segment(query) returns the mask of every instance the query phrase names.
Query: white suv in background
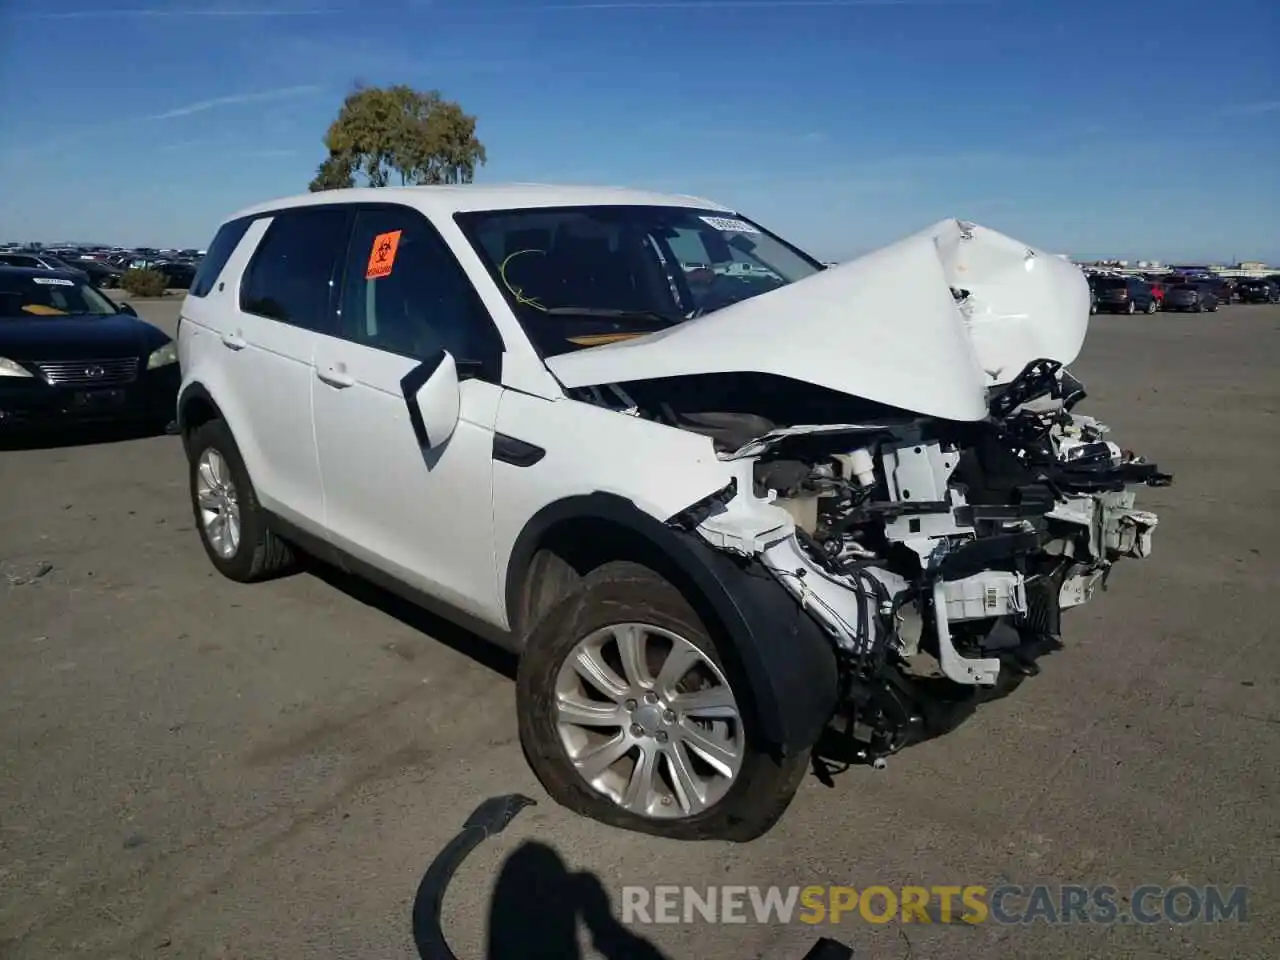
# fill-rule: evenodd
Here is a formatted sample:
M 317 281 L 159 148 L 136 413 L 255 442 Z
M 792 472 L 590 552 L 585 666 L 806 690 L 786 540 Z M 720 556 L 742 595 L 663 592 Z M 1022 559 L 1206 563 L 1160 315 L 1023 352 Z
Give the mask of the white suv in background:
M 1104 425 L 1069 412 L 1084 391 L 1062 367 L 1078 354 L 1089 319 L 1088 287 L 1076 267 L 985 229 L 952 219 L 860 259 L 830 269 L 737 213 L 706 200 L 619 190 L 521 185 L 393 188 L 316 193 L 250 208 L 220 227 L 182 308 L 178 342 L 184 381 L 178 404 L 198 528 L 211 561 L 226 577 L 247 582 L 288 571 L 300 550 L 432 607 L 521 655 L 517 687 L 520 736 L 531 766 L 555 800 L 611 824 L 673 837 L 753 839 L 785 810 L 819 738 L 836 718 L 857 758 L 875 760 L 954 723 L 963 712 L 1033 671 L 1035 656 L 1057 643 L 1060 609 L 1085 601 L 1116 557 L 1146 555 L 1155 518 L 1134 509 L 1129 484 L 1167 482 L 1167 476 L 1103 439 Z

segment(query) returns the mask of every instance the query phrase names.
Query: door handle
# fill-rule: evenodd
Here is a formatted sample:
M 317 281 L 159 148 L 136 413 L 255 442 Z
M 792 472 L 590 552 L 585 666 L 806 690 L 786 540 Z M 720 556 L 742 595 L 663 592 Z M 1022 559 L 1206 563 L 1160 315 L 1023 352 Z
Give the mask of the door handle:
M 221 339 L 223 345 L 232 350 L 238 351 L 247 346 L 247 342 L 238 334 L 222 334 Z
M 322 382 L 339 389 L 355 386 L 356 381 L 353 376 L 332 366 L 316 367 L 316 375 Z

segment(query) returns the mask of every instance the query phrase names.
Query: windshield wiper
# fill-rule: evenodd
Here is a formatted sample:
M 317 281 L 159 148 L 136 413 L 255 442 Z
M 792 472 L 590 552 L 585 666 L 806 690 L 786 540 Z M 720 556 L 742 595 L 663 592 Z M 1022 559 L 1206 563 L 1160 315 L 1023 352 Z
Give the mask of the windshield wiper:
M 623 320 L 632 320 L 655 321 L 668 326 L 674 326 L 682 320 L 650 310 L 630 310 L 610 308 L 586 307 L 554 307 L 539 311 L 553 316 L 571 316 L 594 317 Z

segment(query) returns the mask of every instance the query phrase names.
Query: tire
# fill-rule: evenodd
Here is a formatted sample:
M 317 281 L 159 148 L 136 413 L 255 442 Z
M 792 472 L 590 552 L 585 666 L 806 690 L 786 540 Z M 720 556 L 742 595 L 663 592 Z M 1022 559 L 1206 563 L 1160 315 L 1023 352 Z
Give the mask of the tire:
M 1136 313 L 1136 305 L 1134 301 L 1130 299 L 1125 310 L 1126 314 L 1132 315 Z
M 237 446 L 229 429 L 222 420 L 212 420 L 198 427 L 189 437 L 186 445 L 189 459 L 189 488 L 195 524 L 206 553 L 214 567 L 228 579 L 245 583 L 266 580 L 292 571 L 296 565 L 296 556 L 291 546 L 270 530 Z M 239 536 L 235 549 L 228 553 L 221 552 L 211 539 L 210 529 L 200 503 L 201 465 L 208 452 L 217 454 L 229 474 L 239 518 Z
M 1154 298 L 1149 301 L 1145 311 L 1149 315 L 1157 312 L 1158 306 L 1157 302 Z
M 520 738 L 528 763 L 553 800 L 579 814 L 624 829 L 672 839 L 750 841 L 768 832 L 788 807 L 806 771 L 809 751 L 779 761 L 760 747 L 749 690 L 733 657 L 725 657 L 724 641 L 715 640 L 685 597 L 659 574 L 635 563 L 615 562 L 597 569 L 587 576 L 576 590 L 549 611 L 529 632 L 517 674 L 517 707 Z M 556 719 L 557 687 L 565 675 L 577 676 L 565 663 L 581 642 L 616 624 L 641 624 L 682 637 L 720 671 L 736 702 L 741 723 L 738 735 L 741 757 L 737 772 L 719 797 L 699 811 L 687 812 L 672 786 L 674 779 L 669 760 L 654 761 L 660 774 L 651 781 L 668 790 L 656 809 L 672 808 L 670 814 L 652 815 L 624 808 L 620 801 L 591 785 L 574 765 Z M 611 724 L 613 743 L 641 743 L 629 737 L 626 724 L 644 711 L 625 712 L 636 700 L 615 698 L 622 706 L 615 709 L 624 722 Z M 653 750 L 682 753 L 687 770 L 697 766 L 687 758 L 697 756 L 674 742 Z M 611 766 L 602 776 L 630 782 L 630 775 Z M 628 764 L 640 755 L 638 750 L 620 755 L 616 763 Z M 677 732 L 685 727 L 676 720 L 667 728 Z M 656 671 L 651 659 L 645 669 L 651 678 Z M 644 791 L 652 809 L 653 791 Z M 630 729 L 638 734 L 642 728 L 633 722 Z
M 1192 312 L 1200 313 L 1204 312 L 1204 306 L 1202 302 L 1197 302 L 1192 309 Z

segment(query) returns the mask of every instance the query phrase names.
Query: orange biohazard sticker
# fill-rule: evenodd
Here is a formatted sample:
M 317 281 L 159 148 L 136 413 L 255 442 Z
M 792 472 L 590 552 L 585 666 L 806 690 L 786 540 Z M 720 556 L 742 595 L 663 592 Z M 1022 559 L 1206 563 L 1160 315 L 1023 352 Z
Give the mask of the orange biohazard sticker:
M 402 231 L 398 230 L 378 235 L 374 238 L 366 271 L 366 279 L 370 280 L 386 277 L 392 272 Z

